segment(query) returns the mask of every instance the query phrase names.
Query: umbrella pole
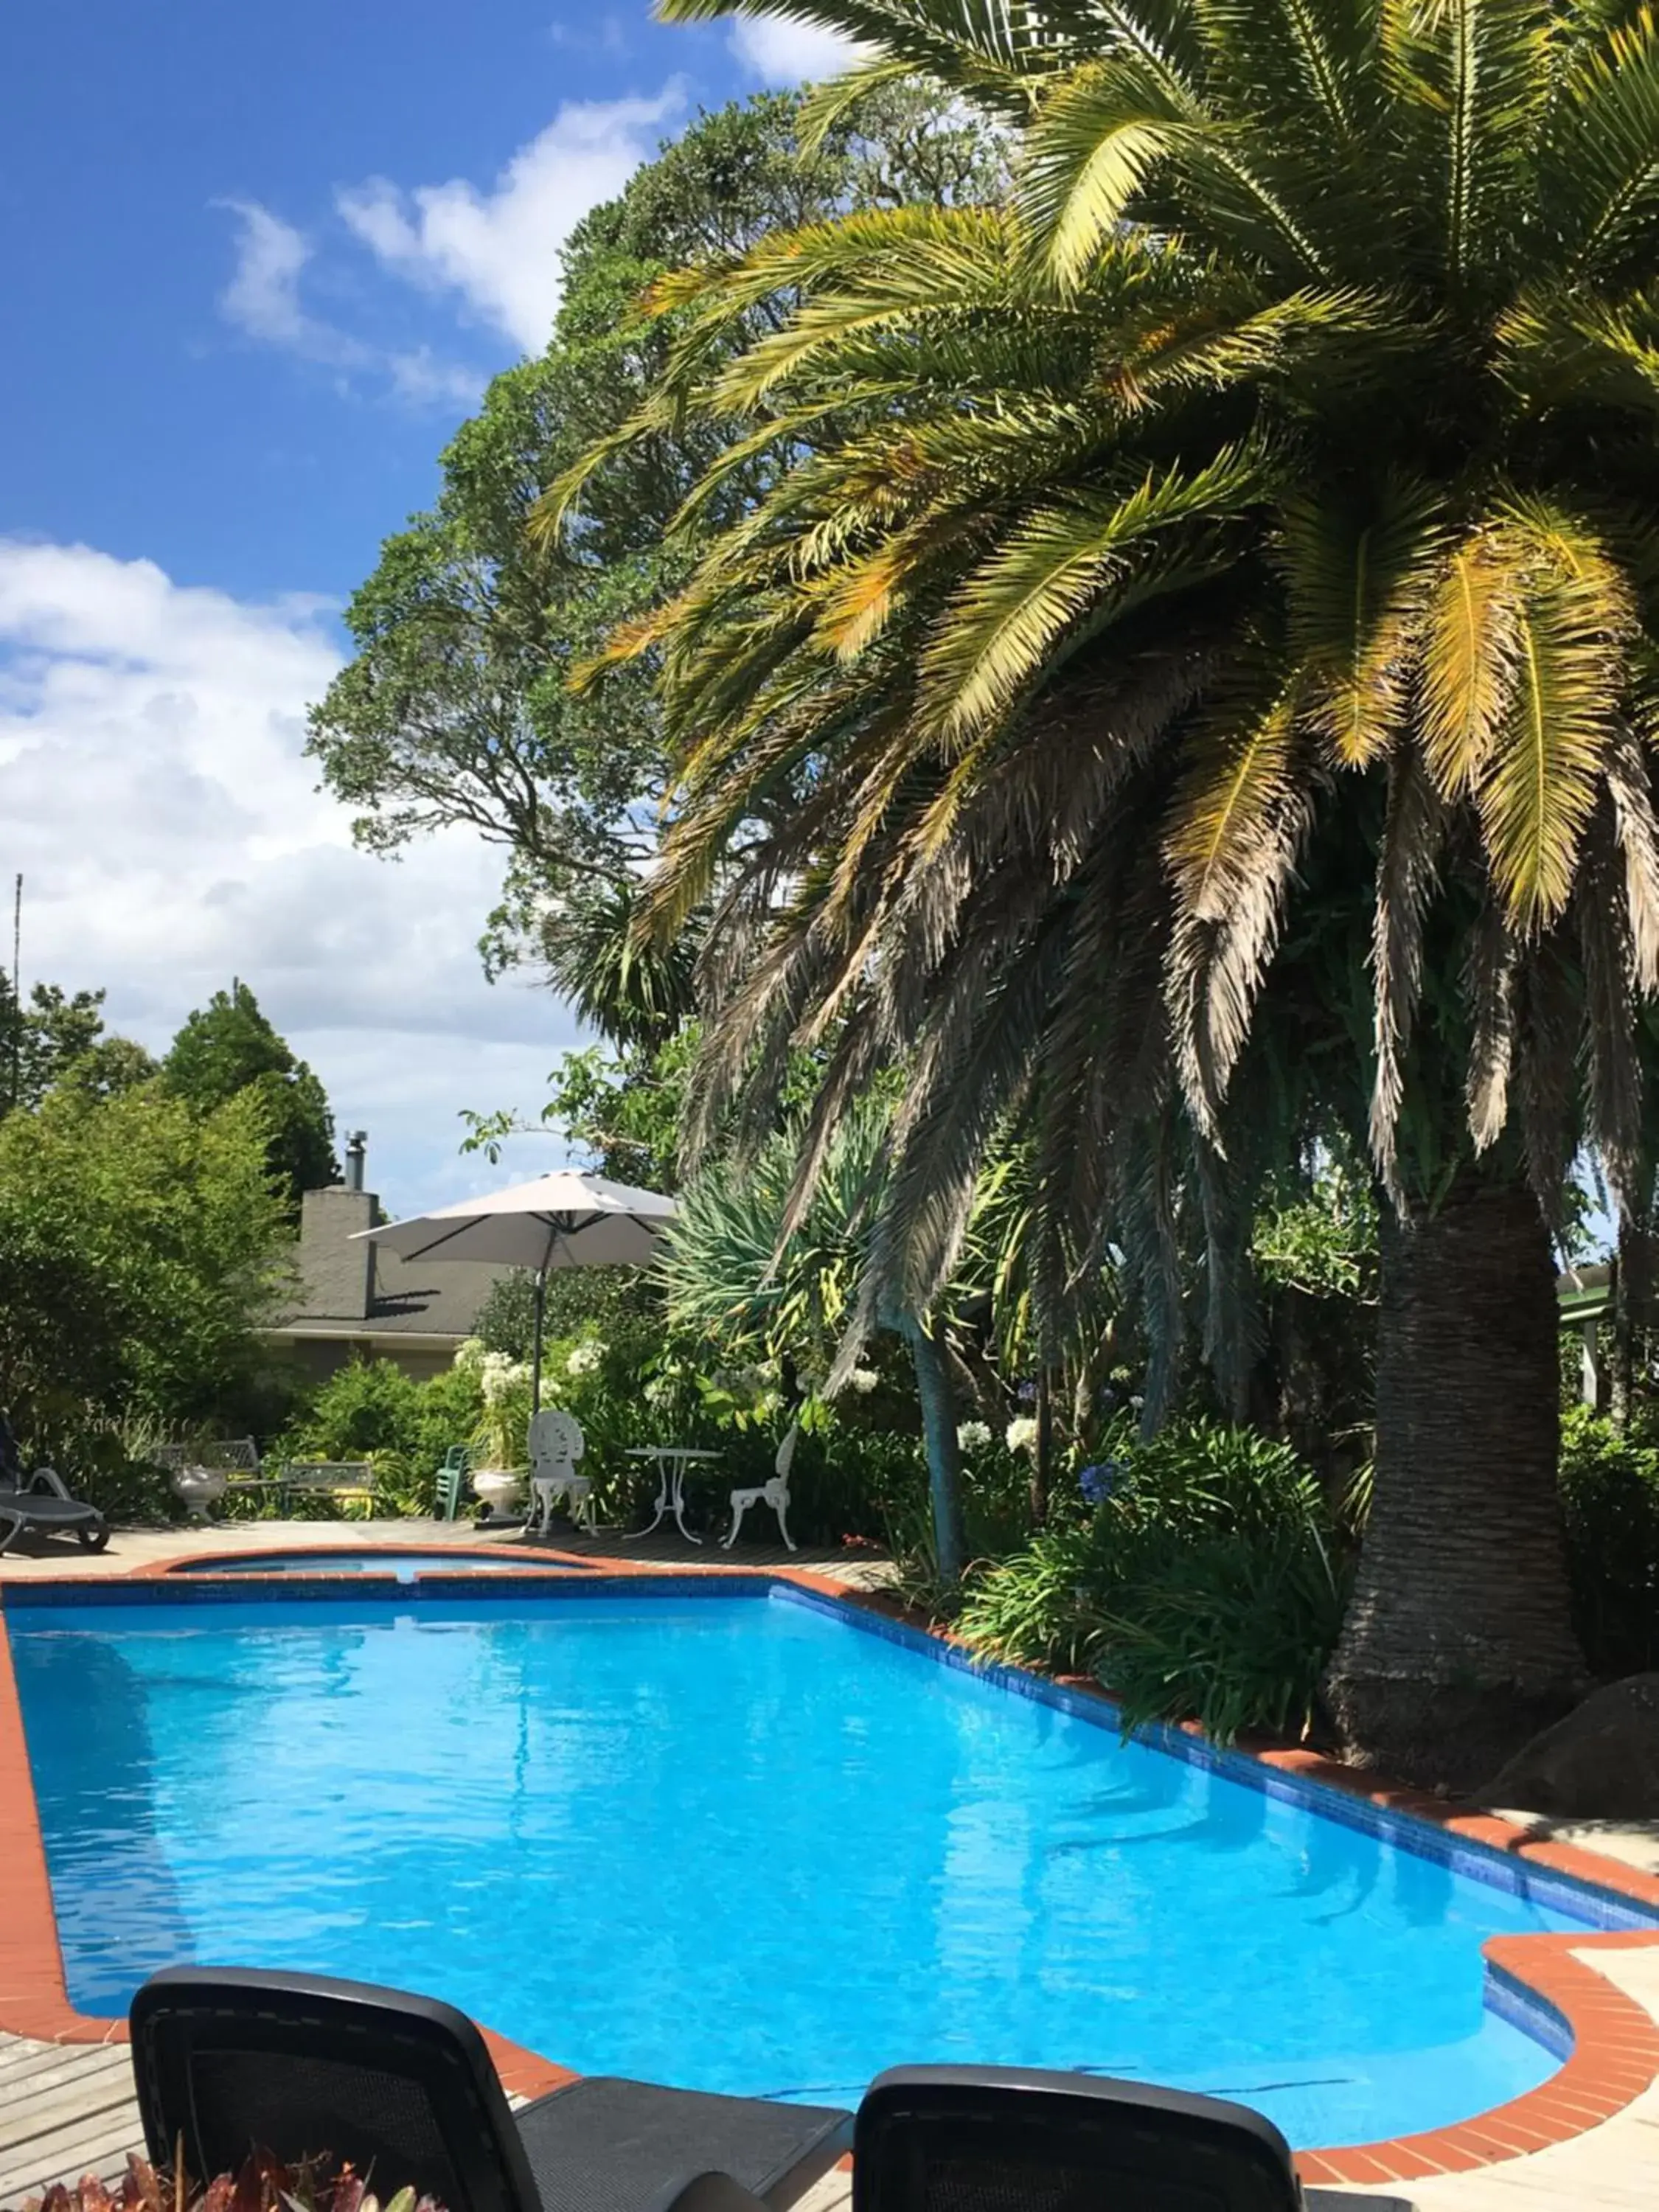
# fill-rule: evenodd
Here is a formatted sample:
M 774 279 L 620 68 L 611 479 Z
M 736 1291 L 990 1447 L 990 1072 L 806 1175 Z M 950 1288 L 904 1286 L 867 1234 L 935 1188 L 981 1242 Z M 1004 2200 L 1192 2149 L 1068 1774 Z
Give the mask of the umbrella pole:
M 550 1227 L 547 1247 L 535 1279 L 532 1363 L 532 1418 L 540 1410 L 545 1294 L 547 1276 L 556 1246 L 558 1233 L 556 1224 Z

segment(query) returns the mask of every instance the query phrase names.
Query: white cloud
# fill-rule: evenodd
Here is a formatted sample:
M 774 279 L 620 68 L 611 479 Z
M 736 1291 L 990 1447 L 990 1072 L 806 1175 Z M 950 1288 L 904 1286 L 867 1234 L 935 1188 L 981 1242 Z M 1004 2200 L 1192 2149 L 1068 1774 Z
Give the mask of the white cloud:
M 227 319 L 250 337 L 301 353 L 309 358 L 344 366 L 362 365 L 368 351 L 347 335 L 307 313 L 301 301 L 301 278 L 314 251 L 302 233 L 257 202 L 233 201 L 220 202 L 234 214 L 240 226 L 235 270 L 218 303 Z
M 545 130 L 518 151 L 487 191 L 462 179 L 405 190 L 381 177 L 339 193 L 337 204 L 345 222 L 385 266 L 426 289 L 454 291 L 526 350 L 539 350 L 547 341 L 561 290 L 558 248 L 586 212 L 618 193 L 635 169 L 654 154 L 663 128 L 683 110 L 684 95 L 677 82 L 654 98 L 565 104 Z
M 189 1011 L 240 975 L 328 1085 L 341 1126 L 369 1129 L 383 1195 L 403 1212 L 476 1188 L 481 1163 L 456 1157 L 461 1107 L 536 1106 L 547 1071 L 575 1032 L 568 1012 L 544 993 L 483 983 L 473 945 L 495 889 L 496 864 L 477 840 L 460 834 L 422 846 L 392 866 L 353 850 L 343 812 L 314 790 L 315 769 L 301 757 L 306 705 L 320 695 L 340 659 L 321 602 L 298 597 L 263 606 L 173 582 L 153 562 L 119 561 L 90 548 L 0 541 L 0 874 L 25 871 L 23 978 L 108 988 L 111 1024 L 161 1049 Z
M 773 15 L 744 15 L 733 21 L 728 39 L 732 53 L 750 74 L 769 86 L 792 87 L 804 82 L 819 82 L 840 75 L 860 60 L 862 49 L 840 34 L 820 27 Z
M 434 356 L 430 348 L 423 345 L 415 349 L 391 354 L 385 362 L 395 395 L 416 405 L 440 405 L 471 410 L 483 398 L 486 379 L 477 372 Z
M 480 398 L 485 380 L 478 372 L 435 356 L 428 345 L 399 351 L 382 349 L 309 313 L 302 299 L 302 277 L 315 252 L 307 235 L 256 201 L 222 201 L 238 219 L 237 259 L 233 276 L 220 295 L 219 306 L 225 319 L 246 336 L 320 365 L 385 379 L 393 396 L 411 405 L 471 409 Z

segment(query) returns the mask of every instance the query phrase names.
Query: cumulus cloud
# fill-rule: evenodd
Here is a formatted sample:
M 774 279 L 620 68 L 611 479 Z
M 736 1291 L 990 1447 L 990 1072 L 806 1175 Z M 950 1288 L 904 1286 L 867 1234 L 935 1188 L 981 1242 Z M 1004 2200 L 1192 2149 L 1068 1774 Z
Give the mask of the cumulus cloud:
M 545 345 L 560 296 L 559 247 L 585 213 L 619 192 L 634 169 L 653 155 L 664 128 L 684 110 L 684 94 L 677 82 L 653 98 L 566 103 L 546 129 L 514 155 L 488 190 L 463 179 L 406 190 L 381 177 L 339 193 L 338 211 L 356 236 L 386 268 L 428 290 L 454 292 L 526 351 Z
M 779 15 L 740 16 L 732 24 L 729 37 L 730 50 L 749 74 L 768 86 L 793 87 L 803 82 L 819 82 L 840 75 L 861 58 L 860 46 L 836 33 L 811 24 L 795 21 Z
M 302 298 L 303 274 L 314 258 L 313 244 L 302 232 L 256 201 L 228 200 L 219 204 L 230 210 L 239 223 L 234 272 L 218 298 L 222 316 L 246 336 L 319 364 L 381 380 L 395 398 L 417 407 L 471 408 L 481 396 L 485 379 L 470 368 L 441 359 L 428 345 L 405 350 L 388 349 L 369 343 L 309 311 Z
M 369 349 L 306 311 L 301 297 L 301 276 L 314 252 L 305 234 L 257 202 L 234 200 L 220 203 L 234 214 L 240 226 L 234 271 L 220 296 L 220 309 L 228 321 L 252 338 L 296 351 L 309 358 L 343 366 L 363 366 L 369 357 Z
M 491 855 L 464 835 L 433 841 L 392 866 L 353 850 L 343 811 L 314 789 L 314 769 L 303 759 L 304 714 L 339 664 L 326 607 L 303 597 L 260 605 L 175 582 L 150 562 L 118 560 L 90 548 L 0 540 L 0 872 L 25 872 L 24 977 L 108 988 L 111 1024 L 161 1049 L 190 1010 L 240 975 L 328 1085 L 342 1126 L 369 1128 L 386 1199 L 404 1212 L 475 1188 L 480 1164 L 456 1158 L 461 1107 L 534 1106 L 556 1053 L 574 1038 L 570 1016 L 547 994 L 483 981 L 473 944 L 496 886 Z

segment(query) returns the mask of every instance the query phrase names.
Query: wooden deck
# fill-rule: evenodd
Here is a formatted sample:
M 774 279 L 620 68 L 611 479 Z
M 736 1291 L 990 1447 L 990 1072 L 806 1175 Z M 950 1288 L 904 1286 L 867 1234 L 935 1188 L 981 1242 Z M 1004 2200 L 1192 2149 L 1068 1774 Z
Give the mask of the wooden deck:
M 89 2172 L 111 2181 L 125 2171 L 128 2151 L 143 2148 L 127 2048 L 123 2045 L 51 2045 L 0 2034 L 0 2205 L 14 2206 L 55 2180 L 72 2184 Z

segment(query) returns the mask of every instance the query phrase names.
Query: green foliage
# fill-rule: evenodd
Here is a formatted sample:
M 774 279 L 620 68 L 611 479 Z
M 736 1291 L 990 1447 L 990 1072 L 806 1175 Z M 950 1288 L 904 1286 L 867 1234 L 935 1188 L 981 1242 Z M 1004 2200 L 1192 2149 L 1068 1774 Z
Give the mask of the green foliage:
M 37 1108 L 51 1091 L 68 1083 L 94 1096 L 106 1096 L 149 1079 L 156 1068 L 144 1048 L 128 1038 L 106 1035 L 100 1010 L 106 994 L 102 990 L 79 990 L 70 995 L 56 984 L 36 983 L 21 1010 L 10 978 L 0 970 L 0 1112 Z
M 676 581 L 685 556 L 661 542 L 692 481 L 730 440 L 723 429 L 656 435 L 623 454 L 592 507 L 580 544 L 554 549 L 531 540 L 524 526 L 539 493 L 593 441 L 608 437 L 633 413 L 666 361 L 674 330 L 641 312 L 642 294 L 665 270 L 738 253 L 768 231 L 852 207 L 972 197 L 1000 181 L 1000 152 L 939 98 L 901 86 L 834 128 L 815 154 L 799 158 L 798 99 L 768 94 L 701 117 L 612 201 L 586 215 L 564 246 L 562 303 L 547 352 L 494 380 L 483 406 L 444 453 L 438 501 L 384 544 L 379 565 L 346 611 L 355 654 L 312 716 L 311 750 L 368 848 L 382 852 L 457 822 L 505 844 L 511 858 L 489 943 L 497 961 L 545 950 L 565 974 L 584 943 L 587 912 L 627 897 L 638 860 L 655 844 L 650 811 L 664 782 L 659 718 L 645 675 L 623 676 L 599 703 L 574 697 L 565 684 L 570 668 Z M 741 471 L 700 517 L 699 534 L 734 520 L 754 480 Z M 746 319 L 757 331 L 770 312 L 763 301 Z
M 281 1203 L 265 1172 L 264 1127 L 255 1100 L 240 1097 L 202 1115 L 154 1082 L 102 1099 L 70 1086 L 51 1093 L 39 1109 L 0 1119 L 0 1398 L 35 1456 L 100 1455 L 100 1421 L 143 1414 L 170 1424 L 201 1419 L 257 1378 L 263 1359 L 253 1332 L 273 1316 L 286 1290 Z
M 1659 1445 L 1620 1432 L 1580 1405 L 1564 1416 L 1560 1476 L 1577 1633 L 1594 1671 L 1612 1677 L 1659 1668 Z
M 1251 1252 L 1259 1277 L 1268 1285 L 1293 1287 L 1316 1297 L 1374 1302 L 1376 1293 L 1376 1201 L 1369 1177 L 1344 1163 L 1326 1158 L 1319 1163 L 1303 1189 L 1269 1194 L 1255 1218 Z
M 303 1192 L 339 1181 L 334 1154 L 333 1121 L 321 1083 L 307 1064 L 298 1060 L 261 1012 L 251 988 L 238 981 L 232 993 L 216 993 L 208 1007 L 191 1013 L 174 1039 L 162 1066 L 167 1087 L 203 1115 L 241 1096 L 254 1101 L 266 1131 L 266 1158 L 271 1174 L 279 1180 L 295 1214 Z
M 1246 1430 L 1182 1421 L 1140 1444 L 1120 1425 L 1096 1474 L 1110 1492 L 1086 1520 L 1057 1522 L 974 1581 L 957 1625 L 964 1638 L 996 1656 L 1097 1675 L 1121 1705 L 1126 1724 L 1196 1718 L 1217 1741 L 1229 1741 L 1247 1728 L 1287 1731 L 1306 1726 L 1346 1601 L 1345 1545 L 1316 1480 L 1289 1449 Z
M 434 1510 L 435 1474 L 453 1445 L 469 1443 L 479 1420 L 483 1403 L 477 1372 L 461 1364 L 427 1382 L 417 1382 L 390 1360 L 353 1361 L 323 1382 L 305 1408 L 269 1447 L 267 1455 L 279 1459 L 368 1460 L 376 1468 L 379 1503 L 395 1512 L 428 1515 Z

